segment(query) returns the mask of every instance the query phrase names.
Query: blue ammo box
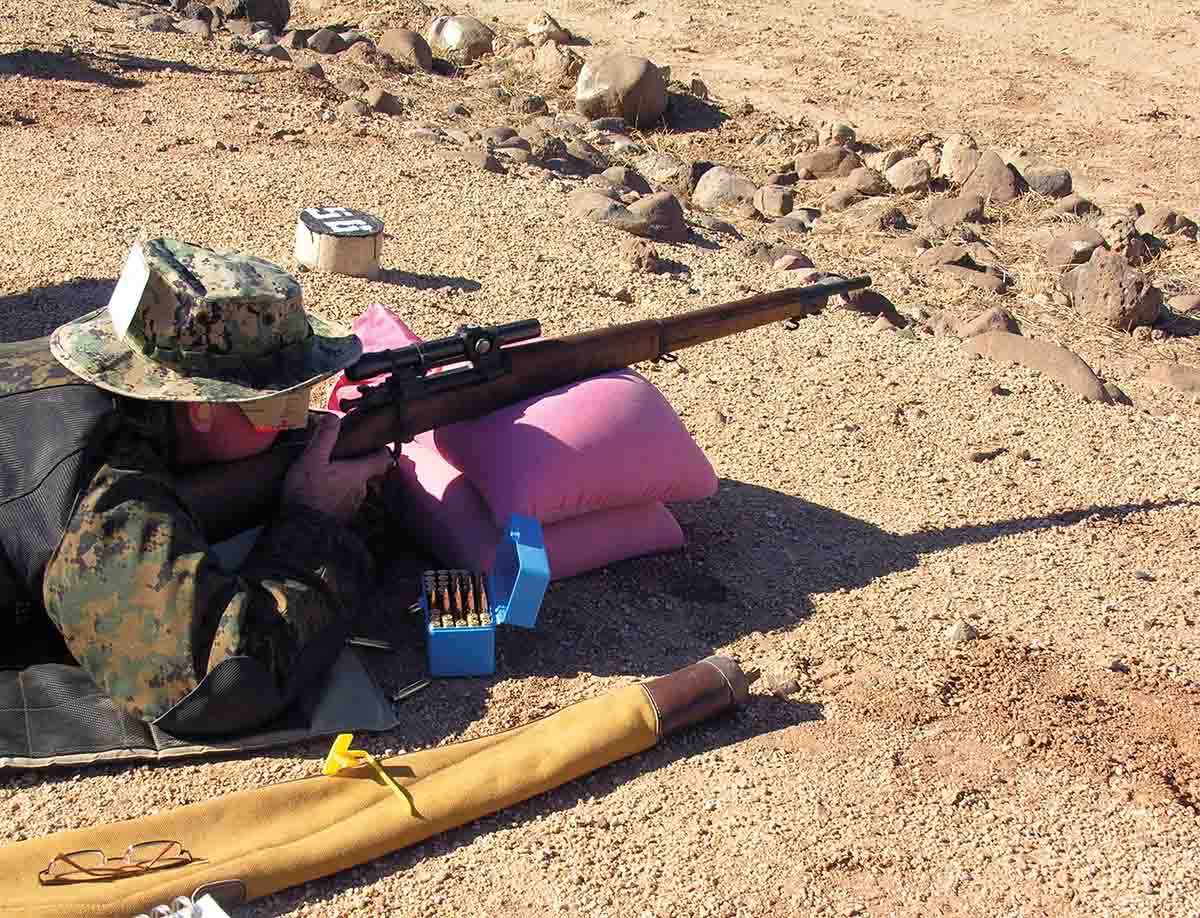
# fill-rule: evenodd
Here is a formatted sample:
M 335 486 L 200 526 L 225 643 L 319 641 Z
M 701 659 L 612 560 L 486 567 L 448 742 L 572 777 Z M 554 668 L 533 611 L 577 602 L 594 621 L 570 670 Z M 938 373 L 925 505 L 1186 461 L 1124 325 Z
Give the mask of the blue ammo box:
M 427 656 L 430 675 L 435 677 L 491 675 L 495 670 L 495 634 L 497 625 L 505 624 L 534 629 L 549 579 L 549 567 L 541 527 L 536 519 L 513 514 L 497 548 L 491 570 L 487 575 L 461 570 L 427 571 L 423 576 L 420 600 L 427 634 Z

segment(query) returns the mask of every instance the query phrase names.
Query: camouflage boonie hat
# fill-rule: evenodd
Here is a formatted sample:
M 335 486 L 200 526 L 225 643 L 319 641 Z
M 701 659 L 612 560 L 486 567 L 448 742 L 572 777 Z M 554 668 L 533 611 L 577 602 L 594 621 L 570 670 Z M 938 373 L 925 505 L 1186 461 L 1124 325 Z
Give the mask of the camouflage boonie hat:
M 128 328 L 119 333 L 112 304 L 59 327 L 51 337 L 51 352 L 68 369 L 101 388 L 138 399 L 163 401 L 242 402 L 268 398 L 321 381 L 357 360 L 363 351 L 359 339 L 341 327 L 303 311 L 301 287 L 289 273 L 268 261 L 234 251 L 213 250 L 161 237 L 141 244 L 146 277 L 138 302 L 129 302 Z

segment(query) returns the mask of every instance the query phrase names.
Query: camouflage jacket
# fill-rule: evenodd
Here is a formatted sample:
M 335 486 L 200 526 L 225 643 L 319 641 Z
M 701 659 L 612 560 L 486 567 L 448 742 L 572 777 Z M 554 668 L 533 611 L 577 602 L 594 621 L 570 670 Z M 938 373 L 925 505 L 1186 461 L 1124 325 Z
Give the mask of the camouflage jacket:
M 172 487 L 173 424 L 166 405 L 115 397 L 116 422 L 106 426 L 96 460 L 91 463 L 63 533 L 41 576 L 43 607 L 63 635 L 74 657 L 121 709 L 180 733 L 221 733 L 262 723 L 283 708 L 298 692 L 304 679 L 314 678 L 337 657 L 362 585 L 370 582 L 371 558 L 363 542 L 352 532 L 319 512 L 294 506 L 282 510 L 265 525 L 245 563 L 233 574 L 220 567 L 196 520 Z M 6 368 L 0 346 L 0 397 L 20 387 L 10 359 Z M 226 713 L 212 722 L 176 716 L 188 706 Z

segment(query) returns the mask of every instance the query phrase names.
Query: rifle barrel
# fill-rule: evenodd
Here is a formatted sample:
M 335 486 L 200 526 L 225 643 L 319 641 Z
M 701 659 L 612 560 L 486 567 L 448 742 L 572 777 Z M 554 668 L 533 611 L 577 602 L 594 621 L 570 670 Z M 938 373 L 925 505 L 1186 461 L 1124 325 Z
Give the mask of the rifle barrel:
M 824 300 L 830 296 L 870 286 L 871 278 L 864 276 L 772 292 L 663 319 L 651 319 L 583 332 L 562 338 L 542 339 L 505 348 L 511 371 L 485 385 L 469 386 L 408 400 L 403 404 L 361 413 L 353 412 L 346 418 L 333 457 L 340 459 L 360 455 L 384 443 L 408 439 L 419 433 L 483 415 L 497 409 L 580 380 L 621 369 L 680 350 L 798 315 L 802 304 Z

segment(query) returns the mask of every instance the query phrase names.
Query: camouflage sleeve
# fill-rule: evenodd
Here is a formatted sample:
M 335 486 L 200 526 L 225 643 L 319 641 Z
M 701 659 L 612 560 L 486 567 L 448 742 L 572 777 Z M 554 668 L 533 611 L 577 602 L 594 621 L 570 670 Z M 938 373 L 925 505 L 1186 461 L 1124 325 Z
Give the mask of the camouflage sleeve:
M 223 570 L 191 514 L 175 494 L 171 475 L 156 450 L 136 437 L 120 434 L 82 497 L 62 541 L 45 570 L 43 593 L 45 606 L 78 661 L 123 710 L 149 721 L 166 713 L 224 661 L 248 658 L 263 668 L 278 692 L 269 717 L 295 696 L 301 675 L 316 673 L 335 660 L 348 626 L 348 612 L 360 599 L 355 593 L 370 581 L 370 557 L 362 542 L 344 527 L 317 511 L 294 507 L 283 510 L 263 530 L 246 561 L 235 574 Z

